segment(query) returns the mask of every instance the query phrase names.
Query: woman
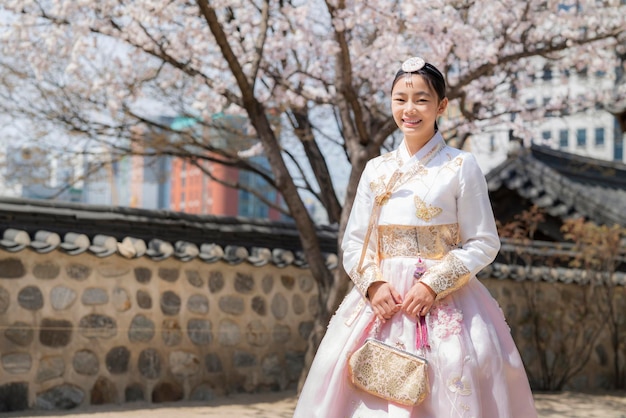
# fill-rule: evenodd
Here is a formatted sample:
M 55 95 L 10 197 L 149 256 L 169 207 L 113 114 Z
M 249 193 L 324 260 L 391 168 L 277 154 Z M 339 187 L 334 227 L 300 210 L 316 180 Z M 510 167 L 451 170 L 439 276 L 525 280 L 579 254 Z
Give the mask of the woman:
M 434 67 L 417 56 L 406 61 L 396 75 L 392 85 L 392 114 L 405 139 L 397 150 L 370 160 L 362 174 L 342 245 L 345 267 L 355 285 L 332 318 L 302 391 L 294 417 L 311 418 L 437 417 L 530 418 L 537 416 L 524 367 L 500 308 L 488 291 L 475 277 L 476 273 L 493 261 L 500 246 L 484 176 L 471 154 L 446 146 L 435 122 L 447 107 L 444 76 Z M 381 323 L 378 338 L 386 343 L 423 356 L 428 360 L 430 392 L 422 403 L 413 407 L 396 404 L 359 390 L 349 380 L 347 360 L 363 341 L 364 335 L 376 319 Z M 368 235 L 370 221 L 374 224 Z M 427 333 L 417 332 L 424 327 Z

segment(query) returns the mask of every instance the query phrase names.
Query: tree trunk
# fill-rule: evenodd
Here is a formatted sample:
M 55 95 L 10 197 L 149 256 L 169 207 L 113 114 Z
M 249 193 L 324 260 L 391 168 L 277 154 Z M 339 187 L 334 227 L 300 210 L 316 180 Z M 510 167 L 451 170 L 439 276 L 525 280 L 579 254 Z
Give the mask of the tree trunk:
M 308 375 L 318 348 L 326 332 L 328 324 L 331 318 L 350 288 L 351 283 L 343 268 L 339 266 L 335 272 L 334 277 L 334 284 L 324 292 L 320 291 L 320 312 L 315 316 L 313 328 L 308 338 L 307 350 L 305 354 L 303 369 L 299 379 L 297 390 L 300 393 Z
M 313 329 L 308 339 L 307 351 L 305 355 L 303 369 L 298 384 L 298 393 L 300 393 L 310 369 L 320 343 L 325 334 L 329 321 L 352 286 L 351 282 L 343 267 L 343 254 L 341 247 L 346 225 L 351 211 L 359 180 L 366 163 L 376 151 L 371 147 L 361 149 L 361 151 L 353 154 L 351 175 L 348 183 L 345 201 L 342 210 L 339 226 L 337 247 L 338 265 L 333 276 L 332 285 L 327 289 L 318 286 L 319 292 L 320 312 L 315 316 Z

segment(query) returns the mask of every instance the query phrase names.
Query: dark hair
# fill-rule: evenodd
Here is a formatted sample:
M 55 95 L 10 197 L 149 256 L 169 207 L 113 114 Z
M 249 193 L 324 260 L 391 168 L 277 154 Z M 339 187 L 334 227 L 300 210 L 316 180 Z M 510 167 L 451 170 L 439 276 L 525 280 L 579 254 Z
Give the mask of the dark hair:
M 423 76 L 426 82 L 436 93 L 439 99 L 442 100 L 446 97 L 446 85 L 444 77 L 440 71 L 434 66 L 428 63 L 426 63 L 422 68 L 416 71 L 410 72 L 410 74 L 415 74 Z M 393 88 L 399 79 L 408 73 L 400 69 L 396 74 L 392 84 L 392 92 Z

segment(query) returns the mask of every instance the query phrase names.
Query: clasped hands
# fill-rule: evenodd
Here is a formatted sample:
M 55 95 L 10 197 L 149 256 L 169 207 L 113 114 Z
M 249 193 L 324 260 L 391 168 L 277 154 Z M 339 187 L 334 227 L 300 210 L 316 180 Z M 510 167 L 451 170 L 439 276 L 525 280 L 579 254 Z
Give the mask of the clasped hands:
M 401 310 L 412 317 L 424 316 L 429 312 L 435 300 L 436 294 L 429 286 L 421 282 L 417 282 L 409 289 L 404 298 L 396 291 L 389 282 L 378 281 L 371 284 L 367 292 L 372 308 L 375 314 L 383 323 Z

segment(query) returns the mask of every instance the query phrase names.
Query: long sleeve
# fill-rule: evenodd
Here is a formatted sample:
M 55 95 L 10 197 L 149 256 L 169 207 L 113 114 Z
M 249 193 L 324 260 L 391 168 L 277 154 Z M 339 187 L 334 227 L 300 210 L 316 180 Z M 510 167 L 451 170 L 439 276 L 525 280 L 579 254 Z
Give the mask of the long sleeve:
M 424 275 L 421 280 L 432 288 L 437 294 L 437 300 L 442 298 L 466 284 L 469 279 L 494 260 L 500 248 L 500 241 L 498 236 L 485 178 L 474 157 L 470 154 L 464 154 L 459 173 L 458 188 L 456 199 L 457 216 L 461 242 L 460 248 L 451 251 L 437 264 L 431 267 Z
M 371 160 L 366 166 L 359 183 L 351 213 L 348 220 L 342 242 L 343 258 L 343 265 L 356 287 L 364 297 L 367 297 L 367 290 L 374 281 L 384 281 L 380 270 L 376 247 L 377 235 L 376 229 L 373 230 L 368 243 L 364 259 L 359 271 L 358 266 L 362 252 L 365 238 L 370 220 L 370 216 L 374 206 L 374 194 L 370 186 L 370 177 L 373 162 Z

